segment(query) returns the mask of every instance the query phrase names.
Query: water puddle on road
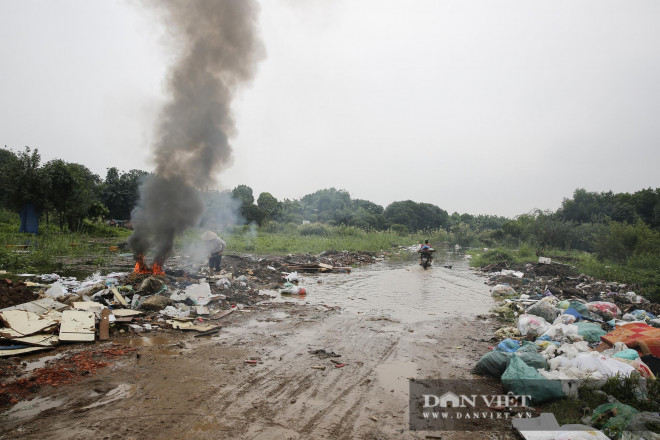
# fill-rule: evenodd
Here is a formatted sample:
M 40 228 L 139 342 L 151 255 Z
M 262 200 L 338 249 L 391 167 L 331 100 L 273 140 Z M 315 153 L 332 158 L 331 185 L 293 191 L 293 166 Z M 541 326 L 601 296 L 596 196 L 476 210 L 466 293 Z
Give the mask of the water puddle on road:
M 132 338 L 127 341 L 127 345 L 134 347 L 147 347 L 161 345 L 165 345 L 174 343 L 173 339 L 168 338 L 163 336 L 151 336 L 149 337 L 140 337 Z
M 100 406 L 108 404 L 115 401 L 129 397 L 136 391 L 138 385 L 132 384 L 123 383 L 114 388 L 109 391 L 99 400 L 87 406 L 83 407 L 83 409 L 89 409 Z
M 62 358 L 62 354 L 53 355 L 45 356 L 32 360 L 26 361 L 26 365 L 23 372 L 30 372 L 35 370 L 41 368 L 45 367 L 48 362 L 54 360 Z
M 463 254 L 439 250 L 432 267 L 424 271 L 413 256 L 406 261 L 381 261 L 371 265 L 356 269 L 350 274 L 304 274 L 299 285 L 306 288 L 308 294 L 302 297 L 288 295 L 283 297 L 277 292 L 268 292 L 275 302 L 293 301 L 303 303 L 338 306 L 349 312 L 374 316 L 387 316 L 403 323 L 442 319 L 446 317 L 459 315 L 466 317 L 487 313 L 494 305 L 488 286 L 484 284 L 485 278 L 469 267 L 468 261 Z M 451 269 L 442 266 L 451 265 Z
M 34 417 L 40 413 L 49 409 L 58 407 L 63 404 L 63 400 L 59 400 L 46 397 L 36 397 L 34 399 L 17 403 L 12 409 L 2 414 L 9 420 L 14 421 L 18 421 Z

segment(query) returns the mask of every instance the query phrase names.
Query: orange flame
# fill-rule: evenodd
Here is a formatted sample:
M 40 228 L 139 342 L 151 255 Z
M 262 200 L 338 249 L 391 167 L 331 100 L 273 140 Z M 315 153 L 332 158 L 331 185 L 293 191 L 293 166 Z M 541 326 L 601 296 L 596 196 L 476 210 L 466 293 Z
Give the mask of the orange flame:
M 138 256 L 137 261 L 134 268 L 135 273 L 147 274 L 160 275 L 164 275 L 165 273 L 162 268 L 162 265 L 158 264 L 159 263 L 154 262 L 151 268 L 146 264 L 144 260 L 144 256 Z

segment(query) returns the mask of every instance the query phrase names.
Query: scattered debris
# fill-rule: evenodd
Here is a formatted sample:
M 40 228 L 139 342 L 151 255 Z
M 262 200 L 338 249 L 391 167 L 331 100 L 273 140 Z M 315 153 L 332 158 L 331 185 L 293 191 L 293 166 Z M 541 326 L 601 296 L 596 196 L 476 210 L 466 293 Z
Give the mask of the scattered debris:
M 341 355 L 333 352 L 329 352 L 324 349 L 318 349 L 314 350 L 311 350 L 307 353 L 315 355 L 321 359 L 324 359 L 334 357 L 341 357 Z
M 65 341 L 88 341 L 93 342 L 95 339 L 95 314 L 90 312 L 71 310 L 67 310 L 62 313 L 62 319 L 59 336 L 60 340 Z

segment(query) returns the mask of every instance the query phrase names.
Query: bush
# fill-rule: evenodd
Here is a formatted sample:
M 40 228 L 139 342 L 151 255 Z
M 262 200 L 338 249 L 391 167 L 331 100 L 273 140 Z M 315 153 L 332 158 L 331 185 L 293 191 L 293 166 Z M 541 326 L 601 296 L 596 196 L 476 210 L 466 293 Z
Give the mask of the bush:
M 331 231 L 330 227 L 320 223 L 310 223 L 305 225 L 301 226 L 300 230 L 300 234 L 304 236 L 329 236 Z
M 491 249 L 477 256 L 473 261 L 473 265 L 480 266 L 485 266 L 491 264 L 504 263 L 508 266 L 516 261 L 516 257 L 512 251 L 503 249 Z
M 110 226 L 104 224 L 98 223 L 94 223 L 89 221 L 85 221 L 82 228 L 82 232 L 97 237 L 117 237 L 128 238 L 133 231 L 127 229 L 118 227 Z
M 393 224 L 390 228 L 391 231 L 397 234 L 403 235 L 409 233 L 408 227 L 404 225 L 400 224 Z
M 608 260 L 620 262 L 624 262 L 634 255 L 651 255 L 660 256 L 660 234 L 641 221 L 637 221 L 634 225 L 630 225 L 616 222 L 611 222 L 607 231 L 598 237 L 596 244 L 596 250 L 598 257 L 604 260 Z

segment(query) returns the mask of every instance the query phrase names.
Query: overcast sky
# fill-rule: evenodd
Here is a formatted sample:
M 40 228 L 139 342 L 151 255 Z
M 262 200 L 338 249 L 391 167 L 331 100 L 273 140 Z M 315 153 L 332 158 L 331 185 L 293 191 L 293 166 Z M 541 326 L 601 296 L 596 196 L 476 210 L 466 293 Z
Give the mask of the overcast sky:
M 232 141 L 235 163 L 218 175 L 223 189 L 246 183 L 258 194 L 266 190 L 279 199 L 296 198 L 323 188 L 334 187 L 385 206 L 393 201 L 410 199 L 435 204 L 450 212 L 515 216 L 536 208 L 554 210 L 579 187 L 592 191 L 631 192 L 660 185 L 660 5 L 657 0 L 585 1 L 353 0 L 262 0 L 259 20 L 261 36 L 267 53 L 252 84 L 244 88 L 234 103 L 238 131 Z M 44 162 L 56 158 L 84 164 L 104 178 L 107 167 L 153 169 L 150 153 L 156 116 L 165 101 L 165 78 L 176 52 L 165 44 L 164 31 L 156 17 L 133 0 L 0 0 L 0 143 L 19 151 L 25 146 L 38 148 Z

